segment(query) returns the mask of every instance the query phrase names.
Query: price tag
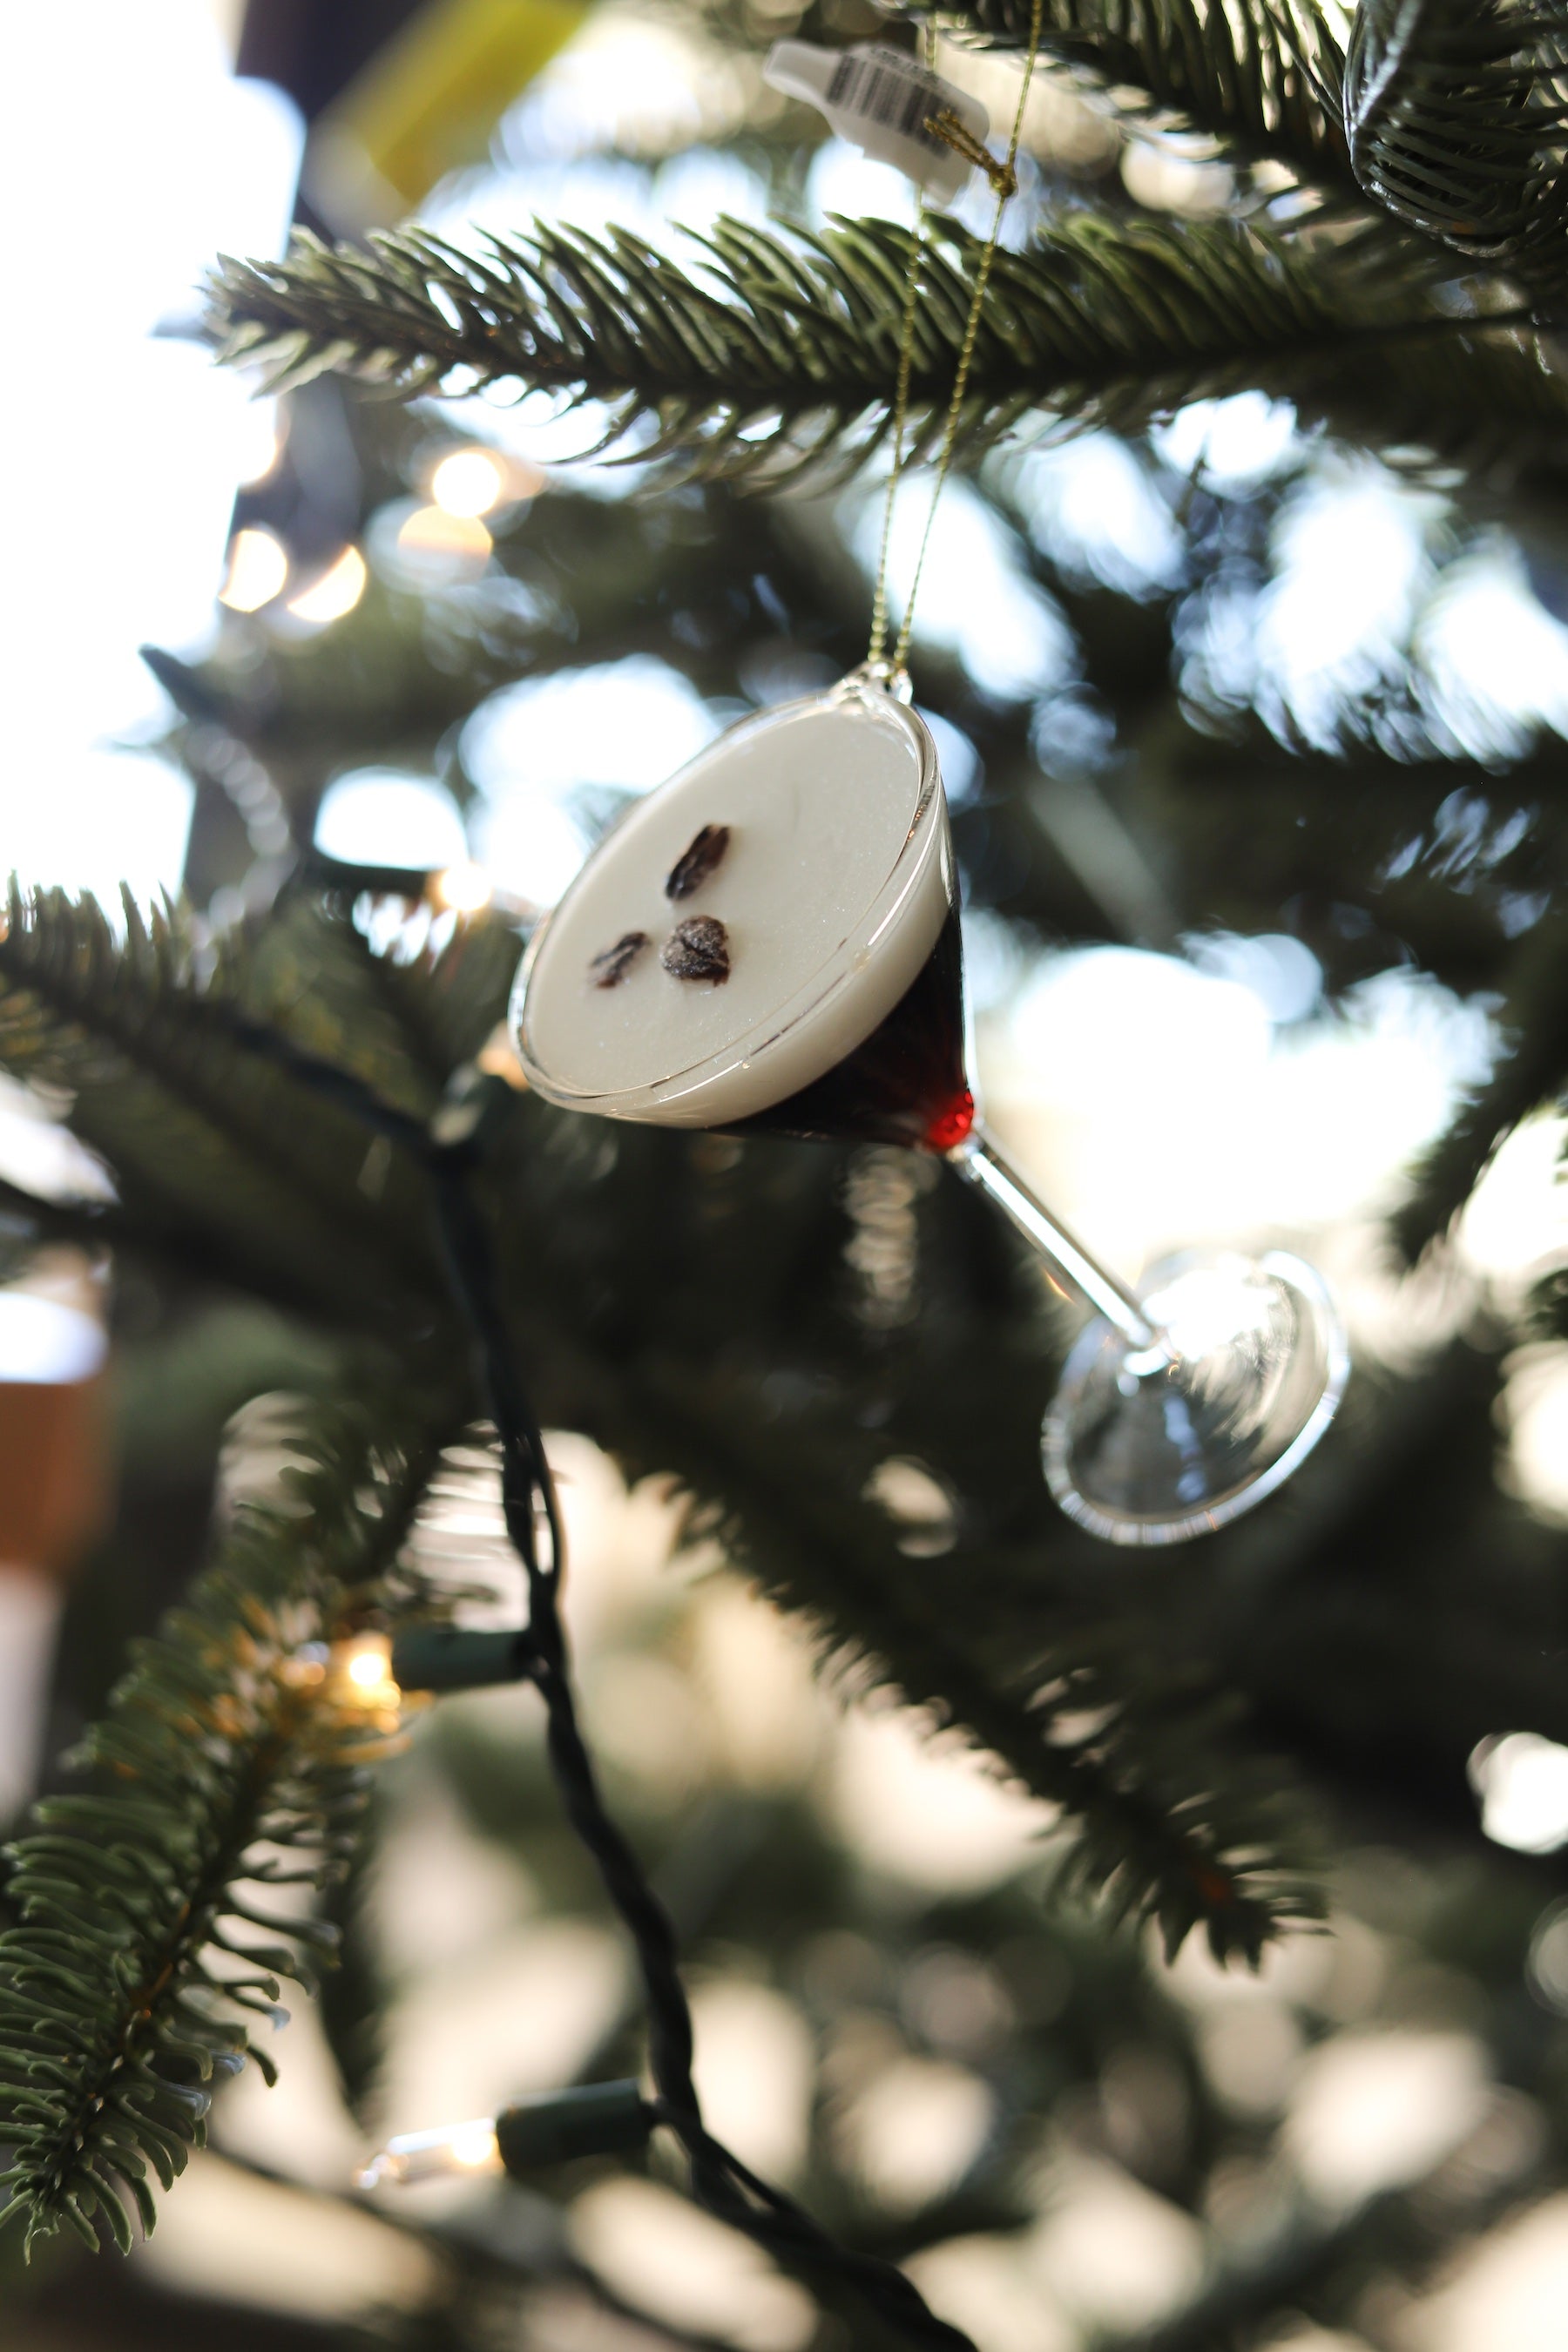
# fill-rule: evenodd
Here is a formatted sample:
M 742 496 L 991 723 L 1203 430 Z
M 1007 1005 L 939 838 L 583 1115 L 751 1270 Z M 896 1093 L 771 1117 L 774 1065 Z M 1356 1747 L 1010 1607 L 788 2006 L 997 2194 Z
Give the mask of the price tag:
M 980 102 L 932 73 L 901 51 L 879 44 L 859 44 L 839 52 L 793 40 L 775 43 L 763 66 L 764 79 L 773 88 L 819 108 L 836 132 L 875 160 L 889 163 L 920 186 L 934 205 L 950 205 L 963 192 L 973 167 L 972 157 L 933 126 L 942 120 L 971 147 L 983 143 L 989 130 L 989 113 Z

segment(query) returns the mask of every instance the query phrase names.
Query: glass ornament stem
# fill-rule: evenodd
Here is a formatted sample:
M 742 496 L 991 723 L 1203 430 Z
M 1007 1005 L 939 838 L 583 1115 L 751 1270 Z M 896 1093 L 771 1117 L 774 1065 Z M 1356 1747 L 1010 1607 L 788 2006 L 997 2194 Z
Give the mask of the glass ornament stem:
M 1148 1319 L 1132 1291 L 1097 1260 L 1046 1207 L 978 1123 L 944 1155 L 960 1175 L 994 1202 L 1072 1288 L 1123 1334 L 1135 1349 L 1155 1351 L 1159 1365 L 1172 1360 L 1158 1328 Z

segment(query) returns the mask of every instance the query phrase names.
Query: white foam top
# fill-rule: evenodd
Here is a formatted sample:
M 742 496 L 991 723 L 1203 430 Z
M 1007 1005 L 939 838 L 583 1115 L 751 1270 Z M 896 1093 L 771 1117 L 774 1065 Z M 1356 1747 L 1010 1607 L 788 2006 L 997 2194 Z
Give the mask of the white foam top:
M 626 817 L 601 845 L 535 940 L 513 1009 L 519 1048 L 530 1081 L 551 1100 L 614 1116 L 697 1127 L 728 1124 L 779 1102 L 821 1076 L 868 1037 L 910 985 L 935 943 L 950 905 L 946 812 L 931 735 L 914 713 L 877 688 L 846 688 L 762 713 L 732 729 Z M 662 967 L 659 950 L 680 920 L 716 917 L 725 927 L 731 974 L 721 982 L 679 979 Z M 704 825 L 728 826 L 731 839 L 720 864 L 689 897 L 671 902 L 665 878 Z M 649 940 L 616 986 L 595 985 L 593 960 L 636 930 Z

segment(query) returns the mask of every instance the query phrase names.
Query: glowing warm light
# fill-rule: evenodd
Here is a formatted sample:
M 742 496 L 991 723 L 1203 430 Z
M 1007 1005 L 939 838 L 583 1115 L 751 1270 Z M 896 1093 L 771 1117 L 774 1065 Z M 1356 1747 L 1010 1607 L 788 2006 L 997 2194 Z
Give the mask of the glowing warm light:
M 290 602 L 288 610 L 296 617 L 310 623 L 323 624 L 339 619 L 355 608 L 363 593 L 368 576 L 365 562 L 357 547 L 347 546 L 331 566 L 310 588 Z
M 275 535 L 263 529 L 246 529 L 238 532 L 230 545 L 228 572 L 218 600 L 231 610 L 243 613 L 256 612 L 279 595 L 288 579 L 289 562 L 286 551 Z
M 1481 1801 L 1483 1832 L 1494 1843 L 1531 1854 L 1552 1852 L 1568 1843 L 1568 1748 L 1533 1733 L 1514 1732 L 1482 1740 L 1471 1753 L 1468 1769 L 1471 1786 Z
M 437 906 L 445 910 L 465 913 L 477 912 L 489 904 L 494 893 L 490 878 L 483 867 L 471 862 L 462 862 L 447 867 L 434 877 L 429 887 L 429 895 Z
M 503 459 L 488 449 L 476 446 L 451 452 L 436 466 L 431 478 L 430 496 L 436 506 L 450 517 L 470 519 L 483 516 L 500 503 L 507 488 L 507 467 Z
M 405 518 L 397 533 L 397 549 L 403 556 L 447 572 L 478 571 L 489 559 L 493 544 L 490 533 L 477 516 L 452 513 L 438 506 L 429 505 L 416 509 Z
M 493 2119 L 487 2118 L 395 2137 L 354 2175 L 354 2186 L 368 2189 L 386 2184 L 405 2187 L 430 2179 L 500 2168 L 500 2159 Z
M 396 1713 L 402 1709 L 405 1696 L 391 1672 L 391 1645 L 387 1634 L 370 1632 L 331 1643 L 316 1670 L 331 1693 L 343 1706 L 379 1714 Z M 301 1660 L 320 1658 L 319 1645 L 310 1645 L 309 1653 L 300 1653 Z

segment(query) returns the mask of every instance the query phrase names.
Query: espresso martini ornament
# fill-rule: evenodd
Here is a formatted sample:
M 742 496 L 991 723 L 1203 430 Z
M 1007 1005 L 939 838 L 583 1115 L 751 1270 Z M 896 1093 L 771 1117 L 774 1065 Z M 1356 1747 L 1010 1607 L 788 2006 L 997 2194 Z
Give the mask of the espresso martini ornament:
M 1334 1413 L 1348 1370 L 1340 1325 L 1317 1275 L 1293 1256 L 1188 1254 L 1153 1267 L 1135 1289 L 1104 1268 L 1044 1206 L 983 1129 L 965 1065 L 961 939 L 948 814 L 933 738 L 911 706 L 905 668 L 914 585 L 891 660 L 882 658 L 887 600 L 879 583 L 871 658 L 833 689 L 743 719 L 624 819 L 602 843 L 532 941 L 512 1012 L 521 1064 L 536 1092 L 567 1108 L 674 1127 L 890 1144 L 939 1155 L 995 1203 L 1038 1252 L 1057 1283 L 1093 1308 L 1043 1423 L 1043 1465 L 1053 1495 L 1071 1518 L 1119 1544 L 1174 1543 L 1219 1527 L 1273 1491 L 1308 1454 Z M 932 508 L 948 467 L 1001 209 L 1012 186 L 1023 99 L 1005 165 L 994 167 L 998 218 L 982 258 L 937 468 Z M 921 224 L 917 218 L 894 436 L 894 481 L 900 457 Z

